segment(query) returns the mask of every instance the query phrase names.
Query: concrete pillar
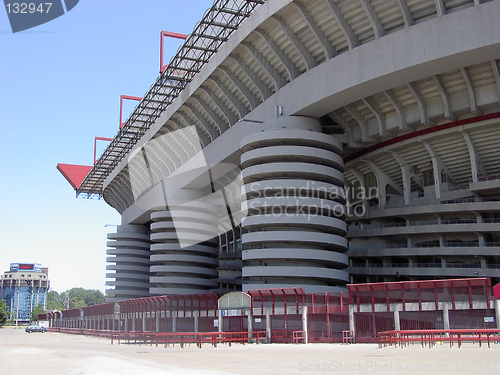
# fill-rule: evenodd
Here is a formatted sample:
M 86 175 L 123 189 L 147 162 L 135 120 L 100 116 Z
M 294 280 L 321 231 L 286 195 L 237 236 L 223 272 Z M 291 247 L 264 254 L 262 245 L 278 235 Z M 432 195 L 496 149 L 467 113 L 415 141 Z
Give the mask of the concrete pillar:
M 218 332 L 223 332 L 223 317 L 221 311 L 222 310 L 218 310 Z
M 155 321 L 156 330 L 155 328 L 156 332 L 160 332 L 160 318 L 157 313 Z
M 357 309 L 357 306 L 353 305 L 349 305 L 349 330 L 353 332 L 353 336 L 355 337 L 355 325 L 354 312 L 355 306 Z
M 307 310 L 307 306 L 304 305 L 302 308 L 302 327 L 304 338 L 304 343 L 308 343 L 308 323 Z
M 172 332 L 177 332 L 177 317 L 173 316 L 172 319 Z
M 194 316 L 194 332 L 199 332 L 199 316 Z
M 445 330 L 449 330 L 450 329 L 449 312 L 449 308 L 448 303 L 443 303 L 443 318 L 444 328 Z
M 136 330 L 136 319 L 134 316 L 132 319 L 132 326 L 131 330 L 134 331 Z
M 253 318 L 252 313 L 250 310 L 249 313 L 247 317 L 248 327 L 248 338 L 253 337 L 253 334 L 250 332 L 253 332 Z
M 394 330 L 398 330 L 397 331 L 401 330 L 400 325 L 400 316 L 399 311 L 397 308 L 394 312 Z
M 266 333 L 268 338 L 268 342 L 271 343 L 271 318 L 269 308 L 266 312 Z
M 497 298 L 494 302 L 495 306 L 495 313 L 496 323 L 497 329 L 500 329 L 500 300 L 498 299 Z
M 142 330 L 143 332 L 146 331 L 146 318 L 145 314 L 143 314 L 142 319 Z
M 124 332 L 128 332 L 129 331 L 128 324 L 128 318 L 125 318 L 124 328 Z

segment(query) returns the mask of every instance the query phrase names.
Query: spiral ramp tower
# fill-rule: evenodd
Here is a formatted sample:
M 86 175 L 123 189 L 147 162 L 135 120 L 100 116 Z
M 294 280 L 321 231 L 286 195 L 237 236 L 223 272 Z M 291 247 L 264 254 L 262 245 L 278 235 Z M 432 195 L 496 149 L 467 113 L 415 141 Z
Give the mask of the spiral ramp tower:
M 114 297 L 108 297 L 108 302 L 120 301 L 124 299 L 137 298 L 149 295 L 150 261 L 150 245 L 148 228 L 142 225 L 121 225 L 117 227 L 117 232 L 108 234 L 107 262 L 110 263 L 105 267 L 109 271 L 114 271 L 114 273 L 108 273 L 105 277 L 115 279 L 106 281 L 106 285 L 114 288 L 106 291 L 114 295 Z
M 345 211 L 343 165 L 341 143 L 332 137 L 321 134 L 321 124 L 314 119 L 295 117 L 269 121 L 264 131 L 248 136 L 241 141 L 241 166 L 244 185 L 242 189 L 246 199 L 242 204 L 242 211 L 248 213 L 242 222 L 243 266 L 244 290 L 299 286 L 307 292 L 318 291 L 335 291 L 348 282 L 347 257 L 344 253 L 347 249 Z
M 199 194 L 195 194 L 191 191 L 182 199 L 168 199 L 169 210 L 156 211 L 151 214 L 150 234 L 151 242 L 151 294 L 171 294 L 175 295 L 205 293 L 218 288 L 217 273 L 218 260 L 217 213 L 213 206 L 201 199 Z

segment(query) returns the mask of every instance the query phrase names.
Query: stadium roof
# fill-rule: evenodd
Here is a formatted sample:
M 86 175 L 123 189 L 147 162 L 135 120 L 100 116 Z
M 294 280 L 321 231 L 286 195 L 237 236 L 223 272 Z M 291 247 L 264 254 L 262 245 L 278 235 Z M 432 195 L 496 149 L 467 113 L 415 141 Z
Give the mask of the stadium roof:
M 205 13 L 201 21 L 197 23 L 193 31 L 149 90 L 103 153 L 99 159 L 76 189 L 77 197 L 102 197 L 104 181 L 114 169 L 135 145 L 162 113 L 173 101 L 216 52 L 219 48 L 259 4 L 263 4 L 266 0 L 216 0 L 211 7 Z

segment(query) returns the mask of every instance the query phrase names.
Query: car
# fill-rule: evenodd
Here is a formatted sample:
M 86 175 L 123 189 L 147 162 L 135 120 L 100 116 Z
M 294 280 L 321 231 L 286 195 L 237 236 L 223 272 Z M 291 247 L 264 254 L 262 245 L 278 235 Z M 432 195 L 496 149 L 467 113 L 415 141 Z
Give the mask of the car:
M 31 333 L 34 332 L 41 332 L 43 333 L 47 331 L 46 327 L 39 325 L 31 325 L 27 327 L 26 326 L 25 332 Z

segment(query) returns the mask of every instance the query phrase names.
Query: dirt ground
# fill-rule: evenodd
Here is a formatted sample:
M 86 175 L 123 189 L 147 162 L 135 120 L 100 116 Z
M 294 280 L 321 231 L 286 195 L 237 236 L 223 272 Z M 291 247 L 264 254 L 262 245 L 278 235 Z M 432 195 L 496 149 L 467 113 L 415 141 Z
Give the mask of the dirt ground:
M 438 345 L 430 349 L 417 345 L 405 348 L 379 348 L 374 344 L 343 345 L 339 344 L 282 344 L 220 345 L 217 349 L 206 343 L 201 350 L 195 346 L 169 348 L 133 345 L 111 345 L 109 340 L 55 333 L 26 333 L 20 328 L 2 328 L 0 332 L 0 374 L 11 375 L 49 374 L 54 375 L 149 375 L 178 374 L 182 375 L 203 374 L 209 375 L 228 374 L 254 375 L 259 374 L 400 374 L 408 373 L 425 374 L 500 374 L 500 344 L 493 344 L 490 349 L 467 343 L 461 348 Z

